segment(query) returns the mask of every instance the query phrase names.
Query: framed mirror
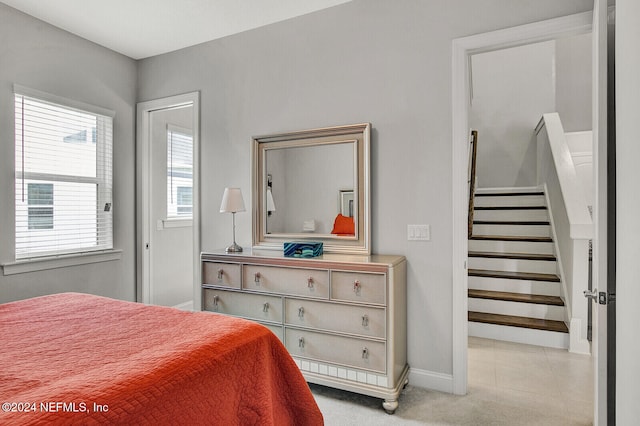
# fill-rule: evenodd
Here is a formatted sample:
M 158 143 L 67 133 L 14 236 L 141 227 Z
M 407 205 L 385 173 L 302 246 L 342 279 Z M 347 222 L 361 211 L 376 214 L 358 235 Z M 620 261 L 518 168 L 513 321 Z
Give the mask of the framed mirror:
M 370 254 L 370 203 L 369 174 L 370 124 L 366 123 L 253 137 L 252 197 L 253 201 L 253 246 L 260 248 L 283 249 L 283 243 L 290 241 L 322 241 L 324 253 L 339 253 Z

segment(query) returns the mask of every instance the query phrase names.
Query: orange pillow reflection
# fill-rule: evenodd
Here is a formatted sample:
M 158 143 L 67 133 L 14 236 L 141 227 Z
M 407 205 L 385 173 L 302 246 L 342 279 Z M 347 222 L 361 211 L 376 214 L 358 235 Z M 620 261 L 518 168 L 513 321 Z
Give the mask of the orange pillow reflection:
M 348 235 L 355 235 L 355 226 L 354 221 L 352 217 L 343 216 L 342 214 L 338 214 L 334 222 L 333 230 L 332 230 L 331 234 Z

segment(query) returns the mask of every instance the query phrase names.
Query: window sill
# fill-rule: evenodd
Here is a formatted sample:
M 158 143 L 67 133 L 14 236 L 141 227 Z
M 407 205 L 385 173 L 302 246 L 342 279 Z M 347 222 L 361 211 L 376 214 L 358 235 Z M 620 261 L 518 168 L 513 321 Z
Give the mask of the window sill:
M 166 219 L 164 220 L 158 221 L 158 230 L 161 230 L 169 228 L 192 227 L 192 219 Z
M 122 250 L 118 249 L 109 250 L 94 252 L 90 252 L 79 254 L 64 255 L 24 260 L 2 264 L 3 271 L 3 275 L 11 275 L 31 272 L 52 269 L 68 267 L 94 263 L 105 262 L 109 261 L 120 260 L 122 256 Z

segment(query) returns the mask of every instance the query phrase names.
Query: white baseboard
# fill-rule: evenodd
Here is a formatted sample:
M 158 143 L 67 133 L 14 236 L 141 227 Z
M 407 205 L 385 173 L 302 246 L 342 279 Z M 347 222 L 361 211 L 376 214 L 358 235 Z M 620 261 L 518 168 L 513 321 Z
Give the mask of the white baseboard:
M 575 318 L 571 320 L 569 329 L 570 331 L 569 352 L 579 354 L 591 355 L 591 343 L 586 339 L 581 338 L 582 321 Z
M 505 326 L 499 325 L 473 322 L 469 322 L 468 335 L 471 336 L 518 343 L 547 347 L 562 349 L 569 349 L 569 333 L 564 333 Z
M 525 187 L 487 187 L 479 188 L 481 187 L 476 188 L 476 193 L 499 193 L 522 192 L 537 192 L 541 190 L 541 186 L 527 186 Z
M 426 370 L 422 370 L 414 368 L 411 368 L 409 374 L 409 385 L 426 389 L 438 391 L 453 394 L 453 376 L 449 374 L 438 373 Z

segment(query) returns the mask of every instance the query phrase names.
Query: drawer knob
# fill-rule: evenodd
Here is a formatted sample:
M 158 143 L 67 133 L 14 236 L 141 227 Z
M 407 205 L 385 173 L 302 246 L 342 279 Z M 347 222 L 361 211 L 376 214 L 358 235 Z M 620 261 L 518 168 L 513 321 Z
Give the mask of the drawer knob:
M 298 317 L 301 319 L 305 318 L 304 317 L 304 308 L 302 307 L 301 306 L 298 310 Z
M 364 327 L 368 327 L 369 323 L 369 321 L 368 314 L 367 316 L 366 314 L 362 316 L 362 326 Z
M 300 348 L 304 348 L 305 346 L 305 342 L 304 337 L 300 337 L 298 341 L 299 347 Z
M 307 282 L 308 288 L 312 289 L 314 286 L 314 281 L 313 277 L 308 277 Z
M 355 280 L 353 286 L 353 290 L 356 294 L 360 294 L 359 293 L 361 289 L 361 284 L 359 280 Z
M 369 353 L 368 348 L 364 347 L 362 350 L 362 358 L 364 359 L 368 359 L 369 357 Z
M 220 281 L 222 281 L 224 272 L 222 268 L 221 268 L 217 270 L 217 279 Z
M 260 285 L 261 274 L 258 272 L 257 271 L 254 275 L 254 282 L 256 285 Z
M 266 301 L 263 305 L 263 312 L 267 313 L 269 309 L 269 303 L 267 302 Z
M 218 307 L 219 296 L 214 294 L 212 302 L 215 309 L 219 308 Z

